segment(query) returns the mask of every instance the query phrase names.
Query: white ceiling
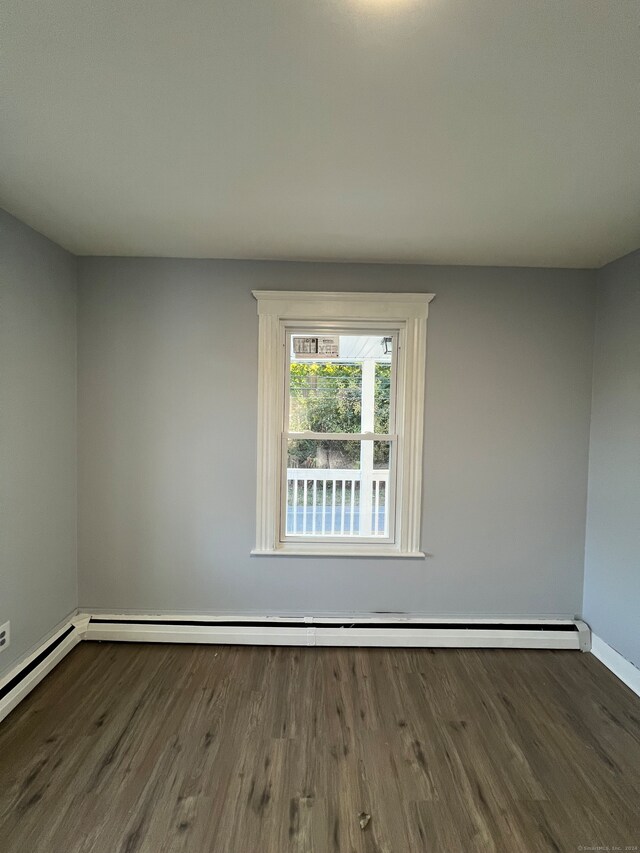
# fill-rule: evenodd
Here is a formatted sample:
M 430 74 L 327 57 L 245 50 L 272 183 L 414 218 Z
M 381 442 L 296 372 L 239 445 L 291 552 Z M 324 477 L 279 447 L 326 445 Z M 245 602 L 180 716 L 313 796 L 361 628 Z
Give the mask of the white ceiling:
M 640 246 L 640 0 L 153 0 L 2 0 L 1 36 L 0 205 L 75 253 L 243 258 L 274 258 L 552 266 L 597 266 Z

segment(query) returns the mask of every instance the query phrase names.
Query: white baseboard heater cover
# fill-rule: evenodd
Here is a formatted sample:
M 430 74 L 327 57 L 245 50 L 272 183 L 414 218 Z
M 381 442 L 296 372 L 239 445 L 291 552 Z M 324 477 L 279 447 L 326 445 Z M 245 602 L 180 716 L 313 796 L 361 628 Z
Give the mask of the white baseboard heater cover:
M 19 703 L 82 639 L 82 635 L 78 625 L 70 622 L 42 644 L 30 655 L 25 659 L 17 664 L 0 682 L 0 721 L 4 719 Z
M 272 617 L 256 619 L 246 618 L 235 619 L 177 616 L 96 615 L 89 618 L 84 639 L 109 641 L 272 645 L 312 646 L 484 648 L 561 649 L 590 650 L 590 632 L 587 624 L 579 620 L 494 620 L 450 621 L 415 619 L 341 619 L 310 617 L 296 619 Z

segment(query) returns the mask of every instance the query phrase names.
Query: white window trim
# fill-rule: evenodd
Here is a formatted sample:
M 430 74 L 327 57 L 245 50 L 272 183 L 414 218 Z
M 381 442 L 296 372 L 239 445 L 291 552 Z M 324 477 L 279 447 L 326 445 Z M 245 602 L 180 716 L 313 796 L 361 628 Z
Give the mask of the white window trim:
M 425 557 L 420 547 L 426 352 L 426 329 L 429 303 L 436 295 L 429 293 L 380 293 L 269 291 L 255 290 L 259 319 L 259 342 L 256 545 L 251 554 L 263 556 L 284 555 L 376 557 Z M 397 500 L 396 541 L 392 543 L 280 542 L 280 464 L 282 415 L 284 402 L 285 326 L 298 322 L 366 323 L 384 321 L 399 329 L 401 344 L 398 354 L 397 424 L 401 425 L 397 465 Z

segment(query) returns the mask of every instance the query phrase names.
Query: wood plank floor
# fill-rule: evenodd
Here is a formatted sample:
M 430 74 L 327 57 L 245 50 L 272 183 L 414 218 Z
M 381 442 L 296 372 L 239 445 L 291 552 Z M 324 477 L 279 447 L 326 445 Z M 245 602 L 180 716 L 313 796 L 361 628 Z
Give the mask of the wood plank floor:
M 589 654 L 562 652 L 281 648 L 118 644 L 82 643 L 0 726 L 0 852 L 5 853 L 217 853 L 370 853 L 506 851 L 575 851 L 599 846 L 640 849 L 640 701 Z M 372 817 L 363 831 L 357 817 L 364 811 Z

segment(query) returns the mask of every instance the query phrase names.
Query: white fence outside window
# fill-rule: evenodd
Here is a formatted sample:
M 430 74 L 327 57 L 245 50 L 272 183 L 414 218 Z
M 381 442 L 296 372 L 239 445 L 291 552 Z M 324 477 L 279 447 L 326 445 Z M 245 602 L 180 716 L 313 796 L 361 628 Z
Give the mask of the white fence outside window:
M 389 479 L 389 470 L 374 470 L 363 475 L 363 471 L 351 469 L 321 469 L 287 468 L 286 534 L 294 536 L 372 536 L 389 537 L 388 501 Z

